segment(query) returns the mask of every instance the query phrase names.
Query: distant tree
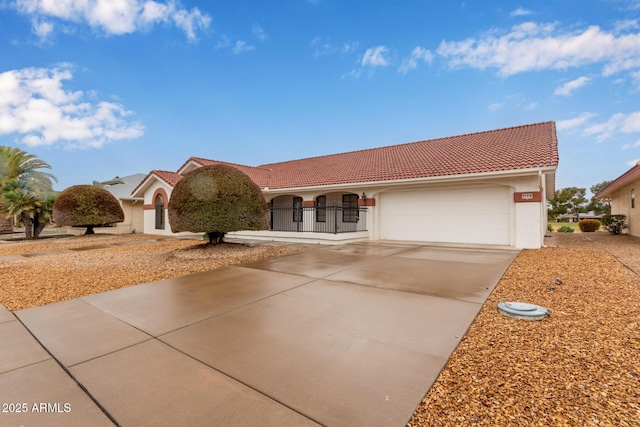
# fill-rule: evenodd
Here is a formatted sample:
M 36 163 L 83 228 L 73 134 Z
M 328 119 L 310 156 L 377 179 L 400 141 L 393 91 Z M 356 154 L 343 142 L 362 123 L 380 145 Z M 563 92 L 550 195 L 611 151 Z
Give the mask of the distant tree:
M 90 185 L 78 185 L 67 188 L 59 194 L 53 206 L 53 219 L 56 224 L 62 226 L 87 227 L 86 234 L 94 234 L 94 227 L 103 226 L 124 221 L 124 213 L 117 199 L 108 191 L 98 186 Z
M 594 212 L 595 214 L 602 215 L 611 214 L 611 207 L 610 203 L 602 201 L 602 200 L 595 197 L 595 193 L 596 194 L 607 186 L 613 181 L 610 180 L 606 180 L 590 187 L 590 190 L 593 195 L 590 200 L 587 209 Z
M 32 187 L 33 191 L 50 192 L 52 189 L 52 181 L 57 181 L 56 177 L 50 173 L 41 171 L 41 169 L 51 169 L 50 165 L 36 156 L 14 147 L 0 146 L 0 185 L 7 180 L 14 179 L 29 182 Z
M 36 208 L 40 205 L 40 200 L 34 192 L 28 182 L 19 180 L 15 178 L 4 182 L 0 204 L 2 205 L 2 210 L 10 216 L 16 216 L 19 223 L 23 224 L 26 238 L 33 239 L 33 227 L 34 215 Z
M 574 215 L 579 222 L 579 214 L 587 212 L 587 199 L 585 198 L 586 192 L 586 188 L 568 187 L 556 191 L 554 194 L 554 198 L 550 200 L 548 213 L 550 218 L 555 218 L 560 215 L 568 213 Z
M 57 194 L 51 194 L 40 201 L 39 205 L 35 208 L 34 212 L 33 231 L 33 236 L 35 239 L 39 238 L 40 234 L 47 224 L 51 223 L 53 218 L 53 207 L 57 198 Z
M 0 228 L 4 231 L 12 231 L 11 214 L 1 206 L 11 206 L 21 212 L 18 216 L 20 222 L 27 221 L 32 218 L 33 211 L 26 208 L 27 204 L 18 209 L 20 200 L 25 203 L 32 198 L 42 201 L 52 194 L 52 181 L 57 181 L 55 176 L 47 172 L 43 172 L 42 169 L 51 169 L 50 165 L 36 156 L 28 153 L 16 147 L 0 146 L 0 194 L 11 193 L 0 207 L 8 215 L 0 215 Z M 33 233 L 31 227 L 25 227 L 25 232 Z
M 44 197 L 34 190 L 29 182 L 17 179 L 13 179 L 5 181 L 0 198 L 0 208 L 9 215 L 17 217 L 18 220 L 24 227 L 26 239 L 37 239 L 46 225 L 51 222 L 52 207 L 56 196 L 52 193 Z
M 186 231 L 200 233 L 207 233 L 210 244 L 220 243 L 227 232 L 243 230 L 255 230 L 266 229 L 268 225 L 267 214 L 267 208 L 260 189 L 249 177 L 240 171 L 228 165 L 218 164 L 199 168 L 186 174 L 174 187 L 168 206 L 169 221 L 173 232 Z

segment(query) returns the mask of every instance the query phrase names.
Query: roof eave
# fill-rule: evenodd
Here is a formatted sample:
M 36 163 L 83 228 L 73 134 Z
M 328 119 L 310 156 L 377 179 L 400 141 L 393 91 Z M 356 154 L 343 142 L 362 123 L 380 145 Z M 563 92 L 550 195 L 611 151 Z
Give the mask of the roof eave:
M 610 198 L 614 192 L 637 179 L 640 179 L 640 161 L 636 165 L 623 174 L 597 193 L 596 193 L 595 197 L 601 199 L 606 198 Z
M 139 185 L 132 193 L 132 198 L 139 198 L 144 199 L 144 194 L 149 186 L 152 184 L 152 178 L 160 181 L 171 188 L 175 187 L 169 183 L 158 175 L 154 173 L 150 173 Z
M 484 178 L 493 178 L 519 176 L 553 172 L 557 171 L 557 166 L 545 166 L 543 167 L 529 168 L 514 170 L 485 172 L 468 174 L 444 175 L 429 177 L 412 178 L 391 180 L 356 182 L 313 186 L 280 188 L 274 189 L 262 189 L 263 193 L 269 194 L 293 191 L 312 191 L 324 189 L 342 189 L 353 188 L 354 186 L 365 187 L 382 187 L 391 185 L 406 184 L 418 184 L 422 183 L 427 184 L 474 180 Z
M 192 156 L 178 169 L 176 173 L 183 175 L 188 167 L 193 164 L 193 165 L 197 165 L 198 167 L 202 167 L 203 163 L 199 162 L 196 157 Z

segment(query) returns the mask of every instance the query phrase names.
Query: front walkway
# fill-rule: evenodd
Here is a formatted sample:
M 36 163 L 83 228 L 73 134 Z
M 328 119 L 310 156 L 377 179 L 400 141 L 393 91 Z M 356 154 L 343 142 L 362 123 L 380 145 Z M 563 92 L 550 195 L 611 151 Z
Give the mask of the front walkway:
M 311 249 L 292 255 L 175 278 L 15 312 L 0 311 L 0 337 L 4 344 L 0 353 L 0 394 L 3 402 L 25 403 L 24 411 L 0 412 L 0 425 L 53 425 L 160 425 L 291 426 L 314 425 L 341 426 L 404 426 L 517 252 L 511 250 L 456 248 L 369 242 Z

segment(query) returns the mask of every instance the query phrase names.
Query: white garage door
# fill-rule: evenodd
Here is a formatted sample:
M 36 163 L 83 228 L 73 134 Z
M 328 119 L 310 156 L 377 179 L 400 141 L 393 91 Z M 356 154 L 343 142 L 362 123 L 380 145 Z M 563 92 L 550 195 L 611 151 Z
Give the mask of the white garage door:
M 508 187 L 483 187 L 477 188 L 388 192 L 380 194 L 379 222 L 381 239 L 439 242 L 474 243 L 487 244 L 510 245 L 511 216 L 510 211 L 510 192 Z

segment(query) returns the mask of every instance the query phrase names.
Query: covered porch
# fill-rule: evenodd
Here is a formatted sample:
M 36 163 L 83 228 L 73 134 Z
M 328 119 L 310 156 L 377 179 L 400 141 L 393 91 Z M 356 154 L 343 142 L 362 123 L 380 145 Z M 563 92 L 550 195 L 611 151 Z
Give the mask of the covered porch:
M 317 195 L 304 195 L 287 194 L 274 197 L 268 202 L 269 229 L 261 231 L 243 231 L 228 233 L 228 237 L 261 240 L 276 240 L 290 242 L 321 243 L 332 244 L 369 240 L 369 211 L 366 205 L 366 194 L 362 196 L 354 193 L 337 192 Z

